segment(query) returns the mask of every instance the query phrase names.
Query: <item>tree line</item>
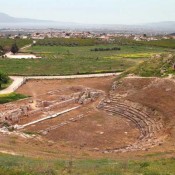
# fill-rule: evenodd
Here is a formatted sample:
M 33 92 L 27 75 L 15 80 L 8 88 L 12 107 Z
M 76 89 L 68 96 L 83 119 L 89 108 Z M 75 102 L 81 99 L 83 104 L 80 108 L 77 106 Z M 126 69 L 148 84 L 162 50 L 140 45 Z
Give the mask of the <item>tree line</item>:
M 52 42 L 40 41 L 32 45 L 35 46 L 65 46 L 74 47 L 79 46 L 79 43 L 73 43 L 75 42 L 71 43 L 59 42 Z
M 93 51 L 97 51 L 95 52 L 100 51 L 118 51 L 122 49 L 118 47 L 114 47 L 112 48 L 95 48 L 90 50 Z
M 92 46 L 100 44 L 105 44 L 105 42 L 95 38 L 88 39 L 86 38 L 87 39 L 79 38 L 48 38 L 41 40 L 37 40 L 36 43 L 33 44 L 33 46 L 66 46 L 70 47 L 83 46 Z

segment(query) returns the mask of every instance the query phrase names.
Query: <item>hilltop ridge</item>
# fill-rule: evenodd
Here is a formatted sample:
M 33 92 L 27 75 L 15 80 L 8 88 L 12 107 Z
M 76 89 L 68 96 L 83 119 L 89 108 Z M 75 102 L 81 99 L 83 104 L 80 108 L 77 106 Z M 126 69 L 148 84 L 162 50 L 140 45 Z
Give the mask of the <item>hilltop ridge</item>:
M 175 23 L 175 21 L 168 21 L 151 23 L 141 24 L 134 24 L 130 25 L 126 24 L 90 24 L 71 22 L 65 22 L 48 20 L 36 19 L 24 18 L 14 17 L 4 13 L 0 12 L 0 26 L 3 27 L 21 27 L 46 28 L 50 27 L 61 28 L 67 29 L 65 28 L 72 29 L 84 29 L 91 30 L 89 29 L 100 30 L 107 30 L 122 32 L 134 32 L 138 33 L 139 32 L 151 32 L 149 31 L 157 32 L 161 32 L 174 33 Z

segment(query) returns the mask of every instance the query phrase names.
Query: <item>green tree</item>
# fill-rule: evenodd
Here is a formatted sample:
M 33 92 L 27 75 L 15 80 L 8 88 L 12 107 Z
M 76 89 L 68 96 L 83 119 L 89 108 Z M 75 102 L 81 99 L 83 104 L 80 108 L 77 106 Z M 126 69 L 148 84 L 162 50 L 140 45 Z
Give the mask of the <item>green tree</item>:
M 5 74 L 0 72 L 0 90 L 2 88 L 2 84 L 7 84 L 9 80 L 9 77 Z
M 2 46 L 0 44 L 0 55 L 1 57 L 4 53 L 4 50 Z
M 11 48 L 11 52 L 14 54 L 18 53 L 19 49 L 16 43 L 14 43 Z

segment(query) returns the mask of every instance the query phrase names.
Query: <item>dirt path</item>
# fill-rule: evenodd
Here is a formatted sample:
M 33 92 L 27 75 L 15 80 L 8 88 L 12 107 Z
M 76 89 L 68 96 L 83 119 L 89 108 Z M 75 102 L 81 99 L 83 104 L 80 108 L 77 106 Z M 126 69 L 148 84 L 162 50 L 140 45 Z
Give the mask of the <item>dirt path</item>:
M 0 153 L 4 154 L 15 155 L 13 156 L 18 156 L 20 154 L 14 153 L 16 152 L 8 151 L 0 150 Z
M 9 78 L 13 79 L 13 83 L 7 88 L 1 91 L 0 90 L 0 94 L 8 94 L 14 92 L 27 80 L 51 80 L 58 79 L 56 80 L 67 79 L 71 79 L 88 78 L 94 78 L 103 77 L 116 76 L 120 74 L 121 73 L 106 73 L 102 74 L 94 74 L 82 75 L 78 75 L 62 76 L 30 76 L 26 77 L 18 76 L 20 77 L 16 76 L 12 76 Z
M 11 76 L 13 77 L 9 77 L 13 80 L 13 82 L 9 87 L 5 89 L 0 91 L 0 94 L 8 94 L 13 92 L 19 88 L 26 80 L 24 77 L 19 77 Z
M 33 45 L 31 44 L 25 46 L 21 48 L 20 47 L 20 51 L 24 50 L 31 47 Z
M 72 79 L 87 78 L 94 78 L 103 77 L 116 76 L 120 74 L 121 73 L 105 73 L 103 74 L 91 74 L 81 75 L 77 75 L 61 76 L 31 76 L 25 77 L 29 80 L 33 80 L 37 79 L 39 80 L 44 79 L 48 80 L 47 79 L 49 80 L 60 79 Z

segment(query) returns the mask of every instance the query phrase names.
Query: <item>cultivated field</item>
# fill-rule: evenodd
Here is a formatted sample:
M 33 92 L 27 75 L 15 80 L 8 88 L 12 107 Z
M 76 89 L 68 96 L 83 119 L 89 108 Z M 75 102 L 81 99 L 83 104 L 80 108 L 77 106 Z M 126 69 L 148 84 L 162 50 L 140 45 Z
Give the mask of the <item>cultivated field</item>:
M 163 53 L 167 51 L 167 50 L 158 47 L 136 46 L 123 46 L 113 45 L 107 44 L 109 45 L 85 46 L 68 47 L 66 46 L 34 46 L 24 51 L 26 52 L 33 53 L 38 56 L 42 56 L 42 59 L 33 60 L 35 59 L 27 60 L 23 59 L 19 60 L 7 59 L 0 59 L 0 66 L 2 71 L 7 73 L 11 75 L 59 75 L 82 74 L 96 73 L 113 72 L 120 72 L 125 70 L 136 65 L 141 62 L 155 54 L 159 53 Z M 112 48 L 116 46 L 122 49 L 119 51 L 100 51 L 96 52 L 90 50 L 96 48 Z

